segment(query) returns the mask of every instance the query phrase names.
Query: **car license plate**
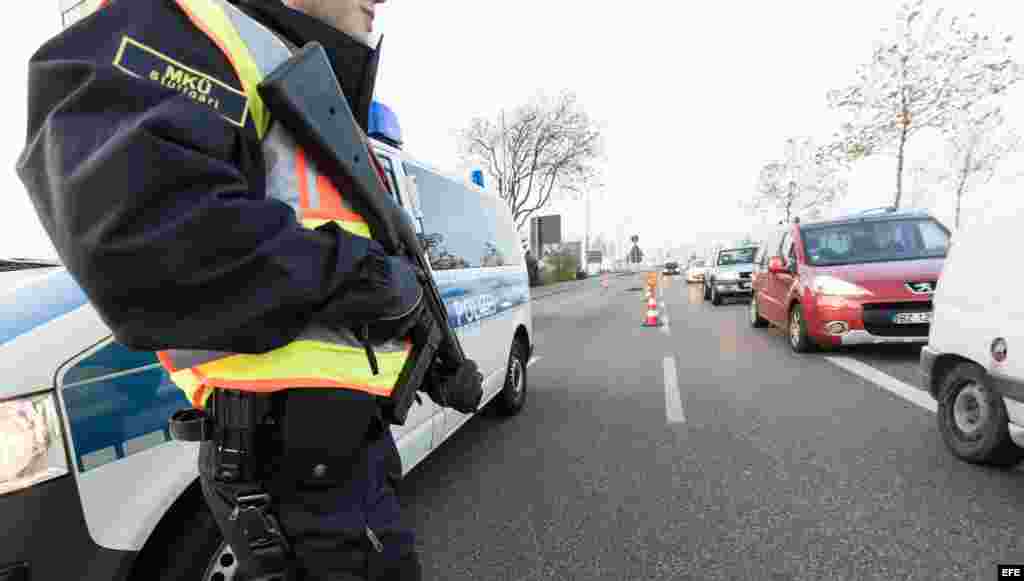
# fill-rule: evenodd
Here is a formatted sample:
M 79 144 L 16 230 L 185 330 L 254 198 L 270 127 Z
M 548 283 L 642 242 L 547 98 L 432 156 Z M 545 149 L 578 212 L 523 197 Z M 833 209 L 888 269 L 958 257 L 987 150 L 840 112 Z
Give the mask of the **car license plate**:
M 742 289 L 746 289 L 749 287 L 749 283 L 744 282 L 740 282 L 739 284 L 739 288 Z
M 914 313 L 898 313 L 893 317 L 894 324 L 927 324 L 931 322 L 932 318 L 932 312 L 916 312 Z

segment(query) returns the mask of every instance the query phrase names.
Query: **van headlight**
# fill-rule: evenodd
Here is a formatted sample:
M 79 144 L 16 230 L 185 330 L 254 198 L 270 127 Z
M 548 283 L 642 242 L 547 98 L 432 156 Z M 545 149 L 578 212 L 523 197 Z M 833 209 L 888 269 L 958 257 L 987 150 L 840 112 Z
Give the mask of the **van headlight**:
M 25 488 L 68 473 L 68 466 L 54 393 L 44 394 L 0 402 L 0 495 Z
M 866 289 L 846 281 L 830 276 L 817 276 L 813 281 L 813 288 L 820 295 L 851 297 L 871 295 L 872 293 Z

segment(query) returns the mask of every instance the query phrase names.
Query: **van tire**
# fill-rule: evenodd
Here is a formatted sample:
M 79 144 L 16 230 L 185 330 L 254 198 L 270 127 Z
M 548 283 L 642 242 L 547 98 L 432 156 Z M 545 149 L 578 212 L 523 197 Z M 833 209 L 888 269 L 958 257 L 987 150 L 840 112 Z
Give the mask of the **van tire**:
M 527 395 L 527 347 L 519 340 L 514 340 L 510 352 L 505 381 L 502 389 L 495 398 L 495 410 L 502 416 L 514 416 L 521 412 L 526 403 Z
M 211 576 L 214 567 L 218 567 L 225 573 L 237 568 L 233 561 L 233 554 L 226 552 L 223 536 L 201 493 L 197 502 L 191 502 L 189 507 L 190 513 L 174 522 L 166 523 L 155 539 L 159 550 L 145 551 L 148 558 L 143 562 L 137 562 L 131 577 L 132 581 L 178 581 L 185 580 L 206 581 L 212 579 L 232 579 L 231 574 L 219 577 Z
M 947 448 L 957 457 L 969 463 L 1005 467 L 1016 465 L 1024 458 L 1024 450 L 1016 445 L 1011 439 L 1007 425 L 1008 415 L 1002 398 L 992 387 L 986 372 L 974 363 L 960 363 L 947 372 L 940 381 L 937 416 L 939 432 Z M 976 423 L 976 427 L 966 432 L 959 426 Z

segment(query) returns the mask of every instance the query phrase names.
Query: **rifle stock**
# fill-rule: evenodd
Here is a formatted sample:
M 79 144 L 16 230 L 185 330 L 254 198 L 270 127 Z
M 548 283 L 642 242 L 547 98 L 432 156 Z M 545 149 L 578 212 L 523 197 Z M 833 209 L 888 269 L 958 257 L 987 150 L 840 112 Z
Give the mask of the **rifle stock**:
M 318 169 L 331 178 L 348 177 L 353 189 L 345 198 L 369 224 L 373 237 L 389 254 L 407 257 L 418 267 L 429 319 L 416 326 L 412 333 L 413 351 L 385 407 L 392 423 L 403 424 L 416 392 L 426 382 L 471 382 L 470 388 L 478 392 L 482 379 L 473 361 L 466 358 L 460 342 L 448 323 L 447 309 L 432 277 L 428 261 L 409 217 L 386 190 L 373 163 L 367 137 L 357 123 L 323 48 L 319 43 L 310 42 L 266 76 L 257 89 L 271 114 L 295 135 L 301 145 L 310 149 L 318 163 Z M 465 413 L 475 411 L 480 400 L 475 401 L 451 406 Z

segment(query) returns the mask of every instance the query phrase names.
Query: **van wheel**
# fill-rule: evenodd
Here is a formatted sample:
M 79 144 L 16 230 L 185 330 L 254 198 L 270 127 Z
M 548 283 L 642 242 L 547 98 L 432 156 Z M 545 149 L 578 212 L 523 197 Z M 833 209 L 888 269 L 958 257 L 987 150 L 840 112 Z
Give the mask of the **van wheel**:
M 788 333 L 790 346 L 795 353 L 807 353 L 814 350 L 814 345 L 807 331 L 807 327 L 800 303 L 795 303 L 791 309 L 789 316 Z
M 975 364 L 961 363 L 948 372 L 941 381 L 938 400 L 938 427 L 944 443 L 955 456 L 970 463 L 1008 467 L 1019 463 L 1024 457 L 1024 451 L 1012 441 L 1008 428 L 1008 416 L 1002 397 L 991 388 L 986 372 Z
M 510 352 L 505 382 L 501 391 L 495 398 L 495 408 L 501 416 L 512 416 L 518 414 L 525 405 L 527 393 L 527 372 L 526 347 L 517 339 L 513 344 Z
M 213 516 L 200 493 L 197 502 L 192 503 L 191 514 L 157 533 L 152 540 L 158 550 L 147 553 L 142 562 L 138 562 L 131 579 L 135 581 L 180 581 L 184 580 L 207 581 L 230 581 L 236 578 L 238 566 L 234 554 L 225 542 Z
M 751 298 L 749 309 L 749 321 L 752 327 L 757 328 L 765 327 L 769 324 L 767 320 L 760 316 L 759 309 L 755 293 Z

